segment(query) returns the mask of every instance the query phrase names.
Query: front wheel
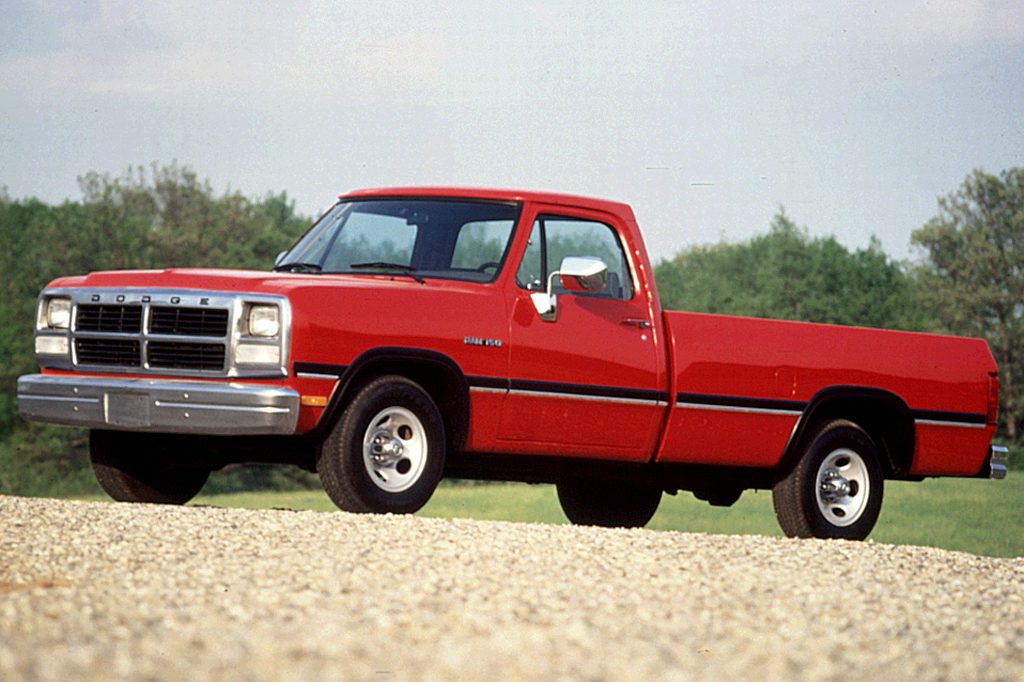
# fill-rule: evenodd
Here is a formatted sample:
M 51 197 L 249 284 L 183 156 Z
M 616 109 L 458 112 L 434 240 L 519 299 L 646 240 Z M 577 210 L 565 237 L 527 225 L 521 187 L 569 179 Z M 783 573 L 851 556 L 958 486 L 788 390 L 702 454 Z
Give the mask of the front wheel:
M 660 489 L 649 486 L 615 482 L 574 480 L 560 482 L 556 486 L 559 502 L 567 518 L 575 525 L 634 528 L 644 526 L 651 520 L 659 505 L 662 493 Z
M 773 489 L 773 503 L 779 524 L 787 536 L 864 540 L 873 529 L 881 510 L 884 481 L 876 446 L 868 434 L 856 424 L 845 420 L 832 420 L 821 427 L 804 450 L 799 461 L 786 477 L 777 482 Z
M 445 433 L 443 420 L 432 398 L 415 382 L 400 376 L 384 376 L 373 381 L 360 390 L 322 445 L 317 460 L 317 470 L 326 493 L 341 510 L 362 513 L 413 513 L 427 503 L 443 474 L 445 455 Z
M 92 430 L 89 441 L 91 464 L 98 482 L 105 493 L 117 501 L 168 504 L 183 504 L 199 493 L 209 477 L 209 468 L 201 466 L 190 466 L 179 460 L 183 455 L 174 451 L 161 436 L 128 432 Z

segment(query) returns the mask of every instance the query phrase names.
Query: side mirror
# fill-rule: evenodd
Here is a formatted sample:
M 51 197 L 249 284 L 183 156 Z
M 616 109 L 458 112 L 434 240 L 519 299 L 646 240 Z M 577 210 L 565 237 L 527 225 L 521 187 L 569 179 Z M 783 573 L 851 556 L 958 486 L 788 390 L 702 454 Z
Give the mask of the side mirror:
M 283 260 L 287 254 L 289 250 L 284 250 L 279 253 L 275 259 L 274 264 L 275 267 L 279 265 Z
M 607 281 L 608 270 L 607 266 L 601 259 L 592 257 L 574 257 L 570 256 L 563 259 L 558 273 L 562 287 L 567 291 L 576 292 L 599 292 L 604 289 Z
M 601 259 L 592 257 L 574 257 L 570 256 L 563 259 L 559 270 L 551 273 L 548 278 L 546 292 L 531 292 L 531 300 L 538 314 L 542 320 L 549 322 L 555 321 L 557 299 L 556 295 L 552 292 L 554 277 L 559 276 L 560 283 L 565 290 L 571 292 L 599 292 L 603 290 L 607 281 L 607 266 Z

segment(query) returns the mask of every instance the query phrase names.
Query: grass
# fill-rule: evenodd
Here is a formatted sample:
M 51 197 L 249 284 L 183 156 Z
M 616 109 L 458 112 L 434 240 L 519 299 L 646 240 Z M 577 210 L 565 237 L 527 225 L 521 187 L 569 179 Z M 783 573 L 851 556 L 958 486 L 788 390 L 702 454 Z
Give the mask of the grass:
M 920 483 L 888 482 L 881 517 L 871 537 L 875 542 L 931 546 L 989 556 L 1024 557 L 1024 472 L 1014 471 L 1003 481 L 963 479 L 931 479 Z M 516 484 L 456 485 L 442 483 L 420 516 L 544 523 L 565 523 L 553 486 Z M 687 493 L 665 497 L 649 528 L 703 533 L 781 535 L 774 516 L 770 491 L 748 491 L 732 508 L 716 508 L 699 501 Z M 333 503 L 320 491 L 260 492 L 199 496 L 194 503 L 232 507 L 335 511 Z

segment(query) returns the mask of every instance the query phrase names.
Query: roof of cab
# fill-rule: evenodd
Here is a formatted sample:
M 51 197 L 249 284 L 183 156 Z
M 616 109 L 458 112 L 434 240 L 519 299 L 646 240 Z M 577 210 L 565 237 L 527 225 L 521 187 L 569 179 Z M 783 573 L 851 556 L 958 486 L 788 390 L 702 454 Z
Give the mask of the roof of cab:
M 397 197 L 401 196 L 476 199 L 486 199 L 502 201 L 524 201 L 616 212 L 626 211 L 631 214 L 630 206 L 622 202 L 562 193 L 511 189 L 459 187 L 420 186 L 416 187 L 392 187 L 357 189 L 339 195 L 339 199 L 382 197 Z

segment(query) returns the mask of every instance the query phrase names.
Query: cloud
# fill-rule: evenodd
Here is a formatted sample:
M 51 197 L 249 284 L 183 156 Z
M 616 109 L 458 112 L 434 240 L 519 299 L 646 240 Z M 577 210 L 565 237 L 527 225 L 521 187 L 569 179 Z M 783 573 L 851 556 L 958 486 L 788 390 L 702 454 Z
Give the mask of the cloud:
M 19 6 L 10 25 L 25 26 L 12 42 L 0 31 L 0 95 L 9 101 L 34 100 L 58 103 L 77 97 L 113 97 L 129 100 L 211 103 L 224 98 L 276 106 L 290 100 L 338 104 L 384 105 L 409 103 L 488 110 L 524 102 L 511 93 L 529 93 L 535 102 L 558 103 L 565 108 L 601 106 L 633 109 L 659 105 L 670 93 L 687 92 L 694 98 L 724 96 L 741 82 L 810 81 L 818 71 L 852 87 L 919 64 L 935 64 L 918 70 L 928 76 L 972 44 L 1000 45 L 1024 42 L 1024 3 L 989 0 L 863 4 L 828 7 L 809 0 L 772 8 L 754 2 L 657 4 L 626 13 L 613 3 L 576 6 L 536 0 L 517 6 L 450 1 L 339 3 L 309 0 L 281 5 L 237 0 L 142 3 L 132 0 L 101 0 L 91 3 L 38 2 Z
M 357 11 L 311 3 L 265 8 L 245 2 L 215 2 L 140 3 L 123 0 L 103 0 L 84 13 L 68 13 L 60 4 L 40 3 L 34 9 L 58 28 L 51 33 L 47 45 L 0 57 L 0 88 L 48 99 L 85 94 L 167 98 L 234 96 L 329 98 L 360 102 L 425 91 L 444 73 L 445 43 L 423 20 L 390 22 L 388 11 Z
M 980 44 L 1019 44 L 1024 42 L 1024 5 L 1017 0 L 933 0 L 929 1 L 880 3 L 874 9 L 858 3 L 851 12 L 867 18 L 882 33 L 901 41 L 914 44 L 935 44 L 940 46 L 963 47 Z

